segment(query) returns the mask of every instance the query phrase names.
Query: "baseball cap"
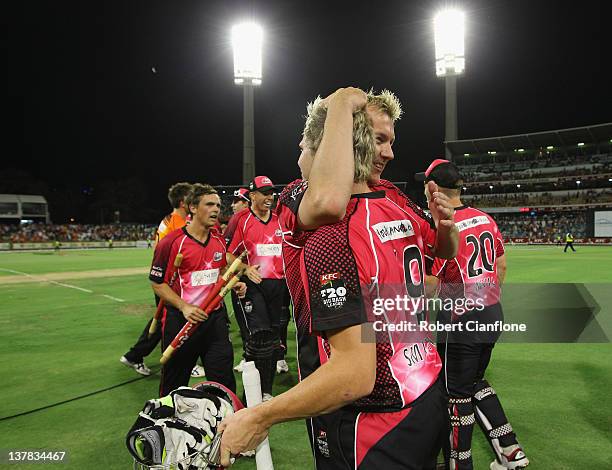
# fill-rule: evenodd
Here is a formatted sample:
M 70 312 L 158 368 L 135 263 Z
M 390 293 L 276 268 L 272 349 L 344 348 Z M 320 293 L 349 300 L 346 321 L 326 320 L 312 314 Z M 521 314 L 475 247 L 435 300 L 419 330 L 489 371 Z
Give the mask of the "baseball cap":
M 450 189 L 460 189 L 461 187 L 460 182 L 462 182 L 463 178 L 455 164 L 445 159 L 434 159 L 425 172 L 417 173 L 415 175 L 415 180 L 422 182 L 434 181 L 437 184 L 442 187 Z
M 239 200 L 243 200 L 247 202 L 251 201 L 250 200 L 248 196 L 249 191 L 245 188 L 240 188 L 237 190 L 235 190 L 233 194 L 234 200 L 239 199 Z
M 258 191 L 268 189 L 274 189 L 274 186 L 271 180 L 266 176 L 256 176 L 253 180 L 249 185 L 249 191 Z

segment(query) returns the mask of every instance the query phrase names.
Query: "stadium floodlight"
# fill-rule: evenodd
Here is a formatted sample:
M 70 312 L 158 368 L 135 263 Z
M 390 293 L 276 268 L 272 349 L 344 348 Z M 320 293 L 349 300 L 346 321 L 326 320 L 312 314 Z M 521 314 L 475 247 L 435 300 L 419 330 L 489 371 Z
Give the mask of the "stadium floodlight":
M 262 81 L 262 55 L 263 33 L 261 26 L 251 22 L 247 22 L 236 25 L 232 28 L 232 39 L 234 63 L 234 83 L 243 86 L 243 184 L 248 184 L 255 176 L 254 110 L 254 86 L 261 85 Z
M 522 186 L 519 184 L 517 184 L 516 187 L 519 188 Z
M 579 185 L 581 184 L 581 181 L 580 180 L 576 180 L 576 184 Z
M 518 153 L 522 153 L 526 150 L 524 148 L 520 148 L 518 149 L 517 150 Z
M 549 150 L 553 150 L 554 148 L 554 146 L 550 145 L 551 146 L 547 146 L 546 149 Z
M 234 63 L 234 75 L 235 83 L 240 85 L 248 83 L 259 86 L 262 82 L 262 52 L 263 32 L 260 26 L 251 22 L 247 22 L 235 25 L 232 29 L 232 40 Z
M 445 106 L 446 110 L 445 121 L 445 143 L 446 158 L 450 160 L 453 155 L 447 143 L 458 139 L 457 103 L 456 80 L 465 70 L 465 16 L 463 12 L 457 10 L 449 9 L 437 13 L 434 18 L 435 67 L 437 77 L 445 77 Z
M 490 155 L 494 155 L 498 152 L 494 151 L 488 151 L 487 153 Z
M 576 145 L 579 147 L 581 147 L 585 145 L 585 144 L 584 142 L 580 142 Z
M 464 72 L 465 68 L 465 46 L 464 42 L 465 30 L 465 16 L 463 12 L 451 9 L 439 12 L 434 19 L 435 50 L 436 66 L 436 75 L 442 77 L 458 75 Z
M 471 155 L 468 153 L 464 153 L 464 157 L 468 157 Z

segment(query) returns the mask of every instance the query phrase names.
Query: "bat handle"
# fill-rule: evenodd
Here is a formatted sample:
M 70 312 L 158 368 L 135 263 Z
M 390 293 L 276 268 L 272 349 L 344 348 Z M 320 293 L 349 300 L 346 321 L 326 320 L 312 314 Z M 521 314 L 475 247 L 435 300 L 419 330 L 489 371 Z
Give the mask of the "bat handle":
M 160 359 L 160 364 L 165 365 L 169 360 L 172 356 L 175 350 L 175 348 L 171 345 L 169 345 L 165 350 L 162 355 Z
M 150 327 L 149 325 L 148 337 L 150 338 L 156 333 L 157 329 L 158 321 L 156 317 L 154 317 L 151 322 Z

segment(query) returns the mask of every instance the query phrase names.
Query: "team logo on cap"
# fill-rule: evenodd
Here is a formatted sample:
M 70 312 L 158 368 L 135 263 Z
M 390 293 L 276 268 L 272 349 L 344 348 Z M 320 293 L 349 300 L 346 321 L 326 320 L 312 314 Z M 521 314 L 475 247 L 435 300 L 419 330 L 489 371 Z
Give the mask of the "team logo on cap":
M 261 181 L 263 185 L 264 184 L 267 184 L 272 185 L 272 181 L 267 177 L 263 177 Z

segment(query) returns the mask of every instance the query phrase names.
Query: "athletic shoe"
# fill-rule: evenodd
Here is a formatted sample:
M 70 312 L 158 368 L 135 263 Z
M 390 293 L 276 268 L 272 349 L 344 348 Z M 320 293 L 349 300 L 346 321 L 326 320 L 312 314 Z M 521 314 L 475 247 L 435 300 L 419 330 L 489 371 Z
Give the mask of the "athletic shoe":
M 192 378 L 200 378 L 205 377 L 205 369 L 201 366 L 196 364 L 192 370 L 191 375 Z
M 284 360 L 278 360 L 276 366 L 276 368 L 277 374 L 286 373 L 289 371 L 289 367 L 287 362 L 283 359 Z
M 490 470 L 504 470 L 508 469 L 513 470 L 519 470 L 529 466 L 529 461 L 520 446 L 515 445 L 503 449 L 501 456 L 501 464 L 495 460 L 490 465 Z
M 135 363 L 130 361 L 124 356 L 120 357 L 120 362 L 128 367 L 129 367 L 133 368 L 136 372 L 144 376 L 148 376 L 151 375 L 151 370 L 143 363 Z
M 266 402 L 272 399 L 273 397 L 272 395 L 268 393 L 264 393 L 262 397 L 262 402 Z
M 251 458 L 255 457 L 256 453 L 255 450 L 249 450 L 251 451 L 246 451 L 239 454 L 243 457 L 246 457 Z
M 246 362 L 244 358 L 234 367 L 234 371 L 242 373 L 244 365 Z

